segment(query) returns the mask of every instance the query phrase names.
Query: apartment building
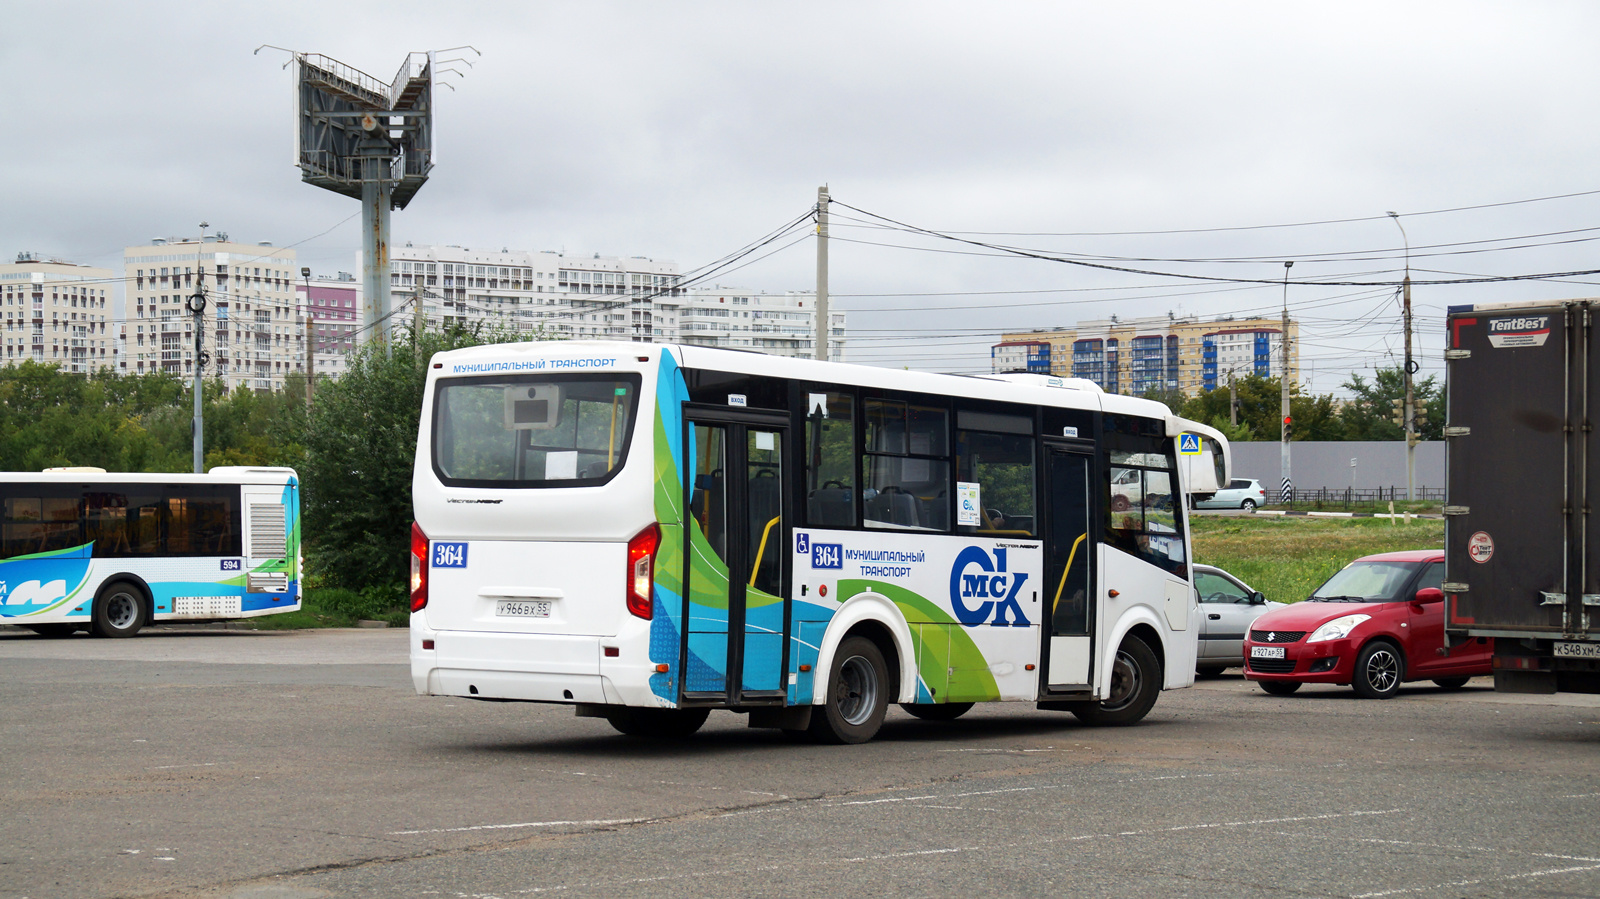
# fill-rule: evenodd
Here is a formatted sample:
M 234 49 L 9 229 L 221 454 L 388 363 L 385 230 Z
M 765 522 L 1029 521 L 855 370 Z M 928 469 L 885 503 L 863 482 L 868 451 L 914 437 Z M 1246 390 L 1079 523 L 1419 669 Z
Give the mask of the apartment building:
M 992 349 L 993 371 L 1027 370 L 1092 380 L 1109 392 L 1140 396 L 1155 392 L 1176 392 L 1189 397 L 1226 385 L 1229 379 L 1256 374 L 1275 378 L 1283 372 L 1282 319 L 1220 317 L 1204 320 L 1198 317 L 1171 315 L 1130 319 L 1111 318 L 1084 322 L 1069 330 L 1006 333 Z M 1291 382 L 1298 379 L 1298 322 L 1289 321 L 1289 375 Z
M 741 288 L 685 286 L 675 263 L 647 258 L 569 255 L 552 251 L 482 251 L 456 246 L 406 246 L 391 249 L 392 306 L 396 323 L 421 315 L 431 328 L 450 324 L 504 328 L 526 339 L 604 339 L 664 343 L 676 342 L 745 349 L 790 356 L 812 356 L 815 338 L 815 297 L 809 292 L 767 294 Z M 831 313 L 831 358 L 842 359 L 846 324 L 844 312 Z
M 297 304 L 295 251 L 265 241 L 255 244 L 235 243 L 223 233 L 199 238 L 156 238 L 148 245 L 125 248 L 125 354 L 119 362 L 121 372 L 135 374 L 163 371 L 191 377 L 195 362 L 194 317 L 187 303 L 203 283 L 208 301 L 201 317 L 207 378 L 220 378 L 229 389 L 280 390 L 291 372 L 304 370 L 304 323 Z
M 15 365 L 26 359 L 45 364 L 56 363 L 62 370 L 86 374 L 104 368 L 116 369 L 115 321 L 116 272 L 59 260 L 46 260 L 24 252 L 11 264 L 0 264 L 0 312 L 3 316 L 3 353 L 0 364 Z
M 338 378 L 346 371 L 346 356 L 361 342 L 362 286 L 353 274 L 339 271 L 335 276 L 304 277 L 295 286 L 298 307 L 303 310 L 313 347 L 315 374 L 320 377 Z

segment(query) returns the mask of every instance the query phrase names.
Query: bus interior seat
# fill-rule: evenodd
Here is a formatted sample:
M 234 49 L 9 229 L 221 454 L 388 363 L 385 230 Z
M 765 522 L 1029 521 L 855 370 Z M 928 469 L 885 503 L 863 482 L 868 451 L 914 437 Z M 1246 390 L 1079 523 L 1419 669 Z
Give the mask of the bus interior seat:
M 846 487 L 823 487 L 812 491 L 808 498 L 808 523 L 819 526 L 828 525 L 850 526 L 854 524 L 851 491 Z
M 888 488 L 867 500 L 864 505 L 865 517 L 871 520 L 909 527 L 921 526 L 918 511 L 918 502 L 916 497 L 898 488 Z

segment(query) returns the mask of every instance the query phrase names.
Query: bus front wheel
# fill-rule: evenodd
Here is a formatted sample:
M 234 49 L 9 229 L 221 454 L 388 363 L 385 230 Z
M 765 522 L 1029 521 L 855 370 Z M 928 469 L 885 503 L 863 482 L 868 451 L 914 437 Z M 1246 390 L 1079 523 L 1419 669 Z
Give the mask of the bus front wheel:
M 91 631 L 95 636 L 119 638 L 133 636 L 142 628 L 147 616 L 145 599 L 142 591 L 131 583 L 120 581 L 107 586 L 96 597 L 93 608 Z
M 853 636 L 841 641 L 829 670 L 825 703 L 813 709 L 810 726 L 812 737 L 822 743 L 853 744 L 868 742 L 878 732 L 885 715 L 888 702 L 889 677 L 884 657 L 875 643 L 865 637 Z
M 1095 702 L 1073 703 L 1071 713 L 1086 724 L 1102 726 L 1126 726 L 1140 722 L 1155 704 L 1162 686 L 1163 677 L 1160 663 L 1155 654 L 1145 642 L 1137 637 L 1127 637 L 1118 649 L 1113 664 L 1111 691 L 1105 699 Z

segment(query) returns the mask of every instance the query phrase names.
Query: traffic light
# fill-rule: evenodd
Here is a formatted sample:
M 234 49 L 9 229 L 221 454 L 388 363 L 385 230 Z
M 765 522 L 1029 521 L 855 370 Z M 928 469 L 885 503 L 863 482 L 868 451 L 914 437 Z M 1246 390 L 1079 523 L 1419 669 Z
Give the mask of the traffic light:
M 1426 424 L 1427 420 L 1427 403 L 1418 401 L 1414 403 L 1414 413 L 1413 418 L 1415 425 L 1415 430 L 1420 432 Z
M 1292 416 L 1285 416 L 1283 419 L 1283 439 L 1286 440 L 1292 439 Z
M 1392 412 L 1390 421 L 1398 426 L 1404 428 L 1404 398 L 1397 398 L 1392 400 Z

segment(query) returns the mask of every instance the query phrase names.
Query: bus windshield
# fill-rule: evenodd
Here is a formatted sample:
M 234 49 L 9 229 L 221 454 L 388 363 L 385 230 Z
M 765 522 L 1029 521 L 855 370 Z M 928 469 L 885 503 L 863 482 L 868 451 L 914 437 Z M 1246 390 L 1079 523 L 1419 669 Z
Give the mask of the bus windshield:
M 513 487 L 587 486 L 603 483 L 622 467 L 636 412 L 639 376 L 558 375 L 452 379 L 439 381 L 433 444 L 434 465 L 442 481 L 450 486 Z

